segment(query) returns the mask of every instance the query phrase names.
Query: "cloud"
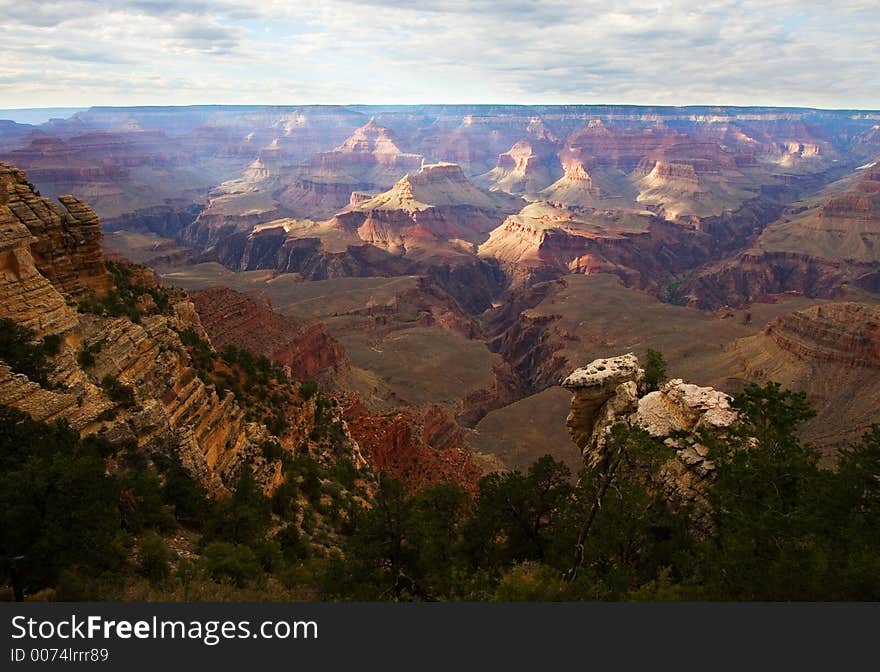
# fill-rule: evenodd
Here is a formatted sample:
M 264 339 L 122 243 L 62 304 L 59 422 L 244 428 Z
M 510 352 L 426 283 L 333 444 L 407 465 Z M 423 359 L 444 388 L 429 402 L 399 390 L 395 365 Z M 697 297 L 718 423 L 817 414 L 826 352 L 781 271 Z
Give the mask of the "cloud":
M 0 81 L 0 93 L 10 106 L 224 102 L 261 103 L 319 103 L 495 102 L 524 103 L 764 104 L 880 108 L 880 70 L 875 63 L 880 47 L 880 14 L 875 1 L 841 0 L 833 6 L 814 0 L 633 0 L 571 2 L 567 0 L 328 0 L 313 2 L 209 0 L 88 0 L 46 1 L 0 0 L 3 74 L 28 86 Z
M 238 46 L 239 40 L 238 35 L 240 31 L 214 23 L 193 22 L 187 25 L 179 25 L 174 29 L 173 36 L 178 45 L 186 49 L 190 49 L 207 53 L 230 53 Z

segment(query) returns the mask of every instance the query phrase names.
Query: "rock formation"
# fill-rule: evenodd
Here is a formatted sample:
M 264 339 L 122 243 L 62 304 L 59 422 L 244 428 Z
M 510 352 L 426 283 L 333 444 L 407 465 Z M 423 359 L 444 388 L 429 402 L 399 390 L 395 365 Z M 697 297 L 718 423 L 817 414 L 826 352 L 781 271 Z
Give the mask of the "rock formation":
M 716 435 L 722 434 L 731 427 L 738 417 L 731 407 L 729 396 L 715 389 L 686 383 L 678 378 L 664 383 L 659 390 L 644 394 L 644 373 L 635 354 L 629 353 L 621 356 L 595 360 L 586 367 L 575 370 L 561 384 L 572 392 L 571 410 L 567 422 L 572 439 L 581 450 L 588 466 L 599 466 L 606 458 L 606 441 L 611 428 L 618 423 L 643 429 L 651 436 L 670 448 L 670 457 L 661 468 L 656 478 L 655 486 L 675 505 L 696 505 L 697 513 L 705 503 L 705 485 L 715 468 L 708 448 L 700 443 L 696 433 L 703 430 Z
M 856 367 L 880 368 L 880 307 L 857 303 L 848 302 L 822 305 L 781 316 L 766 326 L 765 332 L 779 347 L 801 358 L 822 363 L 836 363 Z
M 767 324 L 760 333 L 737 340 L 727 348 L 722 357 L 728 363 L 732 377 L 759 382 L 775 381 L 790 389 L 803 390 L 818 413 L 816 417 L 804 423 L 801 436 L 804 440 L 824 450 L 829 458 L 833 458 L 837 447 L 848 442 L 856 442 L 874 424 L 880 422 L 880 379 L 877 374 L 880 369 L 880 308 L 872 304 L 848 302 L 825 303 L 802 310 L 784 314 Z
M 378 415 L 371 413 L 357 400 L 349 400 L 346 410 L 346 417 L 351 434 L 365 453 L 365 457 L 374 469 L 401 481 L 411 493 L 428 486 L 445 482 L 455 482 L 474 494 L 482 473 L 471 451 L 465 446 L 461 430 L 450 415 L 437 405 L 425 408 L 409 407 L 403 408 L 392 414 Z
M 475 178 L 475 182 L 494 191 L 499 190 L 514 194 L 534 194 L 543 189 L 560 177 L 560 170 L 556 156 L 557 144 L 544 140 L 521 140 L 516 143 L 506 152 L 499 155 L 497 166 L 487 173 Z
M 678 292 L 683 301 L 691 306 L 706 309 L 717 309 L 725 306 L 740 307 L 756 302 L 771 301 L 777 296 L 786 293 L 800 294 L 813 298 L 840 298 L 845 287 L 850 284 L 874 291 L 880 290 L 880 271 L 877 264 L 840 259 L 825 259 L 801 253 L 787 252 L 766 252 L 755 250 L 742 253 L 732 258 L 706 266 L 697 271 L 682 284 Z
M 328 370 L 348 366 L 343 347 L 326 333 L 323 325 L 319 323 L 307 325 L 273 311 L 267 295 L 251 296 L 223 287 L 192 293 L 191 298 L 198 312 L 200 320 L 215 347 L 220 351 L 228 345 L 247 349 L 288 367 L 295 378 L 311 379 Z
M 592 178 L 584 165 L 578 158 L 568 158 L 563 165 L 564 174 L 557 180 L 538 193 L 538 197 L 544 200 L 562 205 L 585 207 L 597 205 L 600 199 L 600 191 L 594 184 Z
M 614 273 L 628 285 L 652 288 L 665 284 L 672 275 L 703 259 L 710 258 L 709 237 L 701 232 L 679 226 L 644 210 L 622 209 L 568 208 L 545 202 L 533 202 L 517 214 L 507 217 L 502 224 L 490 233 L 489 239 L 478 248 L 478 254 L 484 258 L 496 259 L 508 275 L 513 286 L 517 287 L 574 273 L 585 274 Z
M 371 119 L 368 123 L 355 130 L 340 146 L 331 151 L 318 154 L 279 183 L 282 187 L 277 199 L 287 214 L 295 217 L 326 218 L 343 209 L 349 201 L 352 192 L 386 189 L 408 172 L 416 171 L 423 162 L 422 155 L 404 152 L 399 148 L 400 141 L 390 129 L 381 126 Z
M 880 167 L 874 166 L 859 170 L 829 187 L 826 195 L 818 204 L 805 208 L 798 214 L 783 217 L 766 228 L 756 243 L 758 249 L 774 252 L 804 253 L 818 258 L 851 260 L 862 263 L 880 264 Z
M 0 315 L 34 329 L 39 336 L 59 335 L 61 351 L 53 357 L 48 386 L 44 387 L 12 369 L 9 362 L 0 362 L 0 403 L 20 408 L 37 420 L 64 419 L 81 434 L 99 433 L 113 442 L 132 442 L 147 451 L 173 449 L 185 467 L 214 493 L 223 492 L 245 463 L 250 463 L 267 490 L 280 480 L 280 462 L 268 463 L 261 455 L 261 445 L 272 436 L 264 426 L 246 420 L 245 414 L 230 392 L 221 397 L 212 386 L 207 386 L 197 374 L 177 332 L 187 328 L 204 335 L 193 306 L 184 295 L 169 293 L 169 305 L 163 310 L 149 310 L 152 275 L 142 283 L 135 272 L 129 281 L 145 289 L 138 302 L 146 311 L 137 323 L 126 317 L 115 317 L 95 312 L 77 313 L 67 303 L 75 296 L 99 301 L 102 293 L 116 288 L 100 253 L 100 226 L 93 212 L 76 199 L 64 198 L 68 216 L 34 193 L 23 173 L 3 164 L 0 177 Z M 132 391 L 129 401 L 111 398 L 105 382 L 111 379 Z
M 24 173 L 7 164 L 0 163 L 0 202 L 19 223 L 25 226 L 34 238 L 30 246 L 30 252 L 40 273 L 62 292 L 75 295 L 90 291 L 104 294 L 112 285 L 112 278 L 105 268 L 101 251 L 101 228 L 97 215 L 88 205 L 71 196 L 63 196 L 59 199 L 67 212 L 63 212 L 48 199 L 35 194 Z

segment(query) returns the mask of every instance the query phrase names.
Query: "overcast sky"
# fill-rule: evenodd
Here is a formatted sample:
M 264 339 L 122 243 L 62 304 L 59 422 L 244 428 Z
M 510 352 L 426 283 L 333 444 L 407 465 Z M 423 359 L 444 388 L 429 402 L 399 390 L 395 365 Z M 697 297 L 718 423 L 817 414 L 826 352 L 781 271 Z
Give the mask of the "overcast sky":
M 63 106 L 216 103 L 233 104 L 380 103 L 594 103 L 786 105 L 880 109 L 880 5 L 877 0 L 823 2 L 784 0 L 603 0 L 511 0 L 333 0 L 304 2 L 212 0 L 64 0 L 0 0 L 0 108 Z

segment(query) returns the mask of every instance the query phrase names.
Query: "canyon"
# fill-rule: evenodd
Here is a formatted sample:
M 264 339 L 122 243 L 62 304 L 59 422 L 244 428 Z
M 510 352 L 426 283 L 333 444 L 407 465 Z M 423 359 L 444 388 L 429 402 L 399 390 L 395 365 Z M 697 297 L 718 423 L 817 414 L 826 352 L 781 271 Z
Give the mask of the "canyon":
M 219 352 L 232 344 L 266 357 L 300 380 L 316 380 L 335 396 L 362 458 L 418 488 L 454 474 L 471 490 L 482 472 L 525 467 L 546 452 L 576 468 L 582 459 L 564 429 L 570 395 L 559 384 L 570 372 L 595 359 L 656 348 L 666 356 L 670 375 L 733 394 L 747 382 L 774 380 L 807 392 L 819 415 L 805 425 L 805 436 L 833 457 L 834 449 L 877 421 L 876 314 L 880 289 L 877 112 L 769 108 L 596 106 L 442 106 L 218 107 L 91 109 L 35 127 L 11 123 L 0 128 L 0 158 L 28 174 L 9 168 L 8 208 L 30 233 L 10 229 L 6 248 L 22 274 L 7 305 L 26 325 L 71 334 L 64 342 L 92 344 L 105 325 L 73 312 L 65 300 L 112 290 L 114 280 L 102 264 L 125 259 L 152 267 L 162 286 L 181 293 L 174 329 L 196 328 Z M 196 394 L 204 426 L 223 413 L 247 436 L 243 413 L 180 372 L 174 395 Z M 144 353 L 178 346 L 151 314 L 139 325 L 112 327 Z M 246 442 L 222 458 L 221 438 L 195 437 L 193 454 L 209 455 L 218 484 L 233 471 Z M 96 405 L 77 422 L 91 431 L 105 407 L 93 372 L 84 397 Z M 151 377 L 133 362 L 106 372 L 151 390 Z M 53 390 L 32 391 L 62 410 L 66 402 Z M 60 209 L 37 194 L 60 198 Z M 61 297 L 46 298 L 45 282 Z

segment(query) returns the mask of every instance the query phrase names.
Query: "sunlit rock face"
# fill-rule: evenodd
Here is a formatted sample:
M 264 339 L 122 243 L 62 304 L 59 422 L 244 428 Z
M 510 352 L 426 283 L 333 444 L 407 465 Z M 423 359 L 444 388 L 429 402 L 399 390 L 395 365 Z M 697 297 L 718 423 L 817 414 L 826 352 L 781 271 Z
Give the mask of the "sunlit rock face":
M 642 429 L 670 448 L 670 456 L 650 482 L 675 506 L 695 505 L 697 520 L 704 518 L 706 503 L 706 486 L 715 468 L 709 448 L 699 442 L 698 433 L 704 430 L 711 435 L 723 436 L 738 419 L 728 395 L 710 387 L 702 387 L 676 379 L 668 381 L 655 391 L 644 394 L 644 372 L 633 352 L 615 357 L 595 360 L 585 367 L 575 370 L 561 384 L 573 393 L 567 424 L 572 439 L 581 450 L 586 464 L 591 467 L 599 467 L 608 459 L 607 440 L 612 427 L 619 423 Z
M 263 425 L 249 421 L 231 393 L 219 395 L 214 387 L 201 381 L 178 334 L 187 328 L 206 338 L 192 303 L 183 294 L 177 295 L 167 313 L 142 315 L 137 323 L 128 318 L 78 312 L 68 305 L 81 297 L 96 299 L 117 286 L 106 269 L 101 251 L 101 226 L 93 211 L 75 198 L 61 197 L 66 213 L 35 193 L 24 172 L 0 163 L 0 316 L 32 329 L 40 336 L 59 336 L 59 353 L 53 356 L 45 385 L 13 370 L 9 363 L 0 361 L 0 404 L 14 406 L 40 421 L 64 420 L 83 435 L 98 433 L 113 443 L 134 444 L 145 451 L 172 448 L 188 471 L 214 494 L 225 492 L 245 463 L 252 463 L 257 479 L 268 491 L 280 481 L 280 463 L 263 459 L 260 446 L 272 436 Z M 136 392 L 130 404 L 111 399 L 101 383 L 109 376 Z M 147 286 L 156 279 L 144 268 L 130 279 Z M 92 353 L 89 361 L 80 357 L 85 349 Z
M 499 155 L 496 168 L 474 179 L 477 184 L 495 191 L 503 191 L 514 194 L 536 194 L 560 177 L 561 167 L 556 156 L 558 144 L 544 139 L 527 139 L 518 141 L 506 152 Z

